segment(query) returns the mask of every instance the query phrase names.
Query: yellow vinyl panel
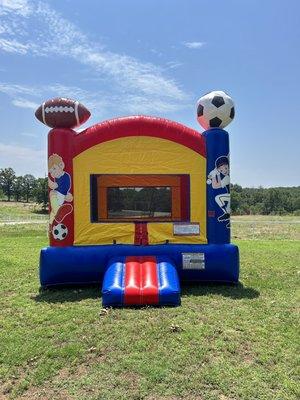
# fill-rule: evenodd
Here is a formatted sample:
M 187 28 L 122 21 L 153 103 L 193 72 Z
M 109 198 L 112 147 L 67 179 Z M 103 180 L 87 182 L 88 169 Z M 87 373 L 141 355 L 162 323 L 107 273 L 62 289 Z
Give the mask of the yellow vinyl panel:
M 206 243 L 206 159 L 189 148 L 169 140 L 154 137 L 138 136 L 124 137 L 98 144 L 77 155 L 73 160 L 74 186 L 74 244 L 80 245 L 91 244 L 111 244 L 115 240 L 119 243 L 134 244 L 134 234 L 135 230 L 134 223 L 128 222 L 121 222 L 95 223 L 91 222 L 90 197 L 91 190 L 90 185 L 90 174 L 190 174 L 190 222 L 200 223 L 200 235 L 194 236 L 173 236 L 173 222 L 148 222 L 149 244 L 164 243 L 167 239 L 171 243 Z

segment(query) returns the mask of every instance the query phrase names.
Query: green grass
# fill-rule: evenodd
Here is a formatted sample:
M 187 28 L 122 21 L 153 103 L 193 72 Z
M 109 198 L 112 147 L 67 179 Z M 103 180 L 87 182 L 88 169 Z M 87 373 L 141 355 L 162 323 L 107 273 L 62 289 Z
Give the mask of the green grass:
M 0 222 L 7 220 L 14 220 L 19 221 L 17 220 L 39 219 L 43 217 L 47 219 L 47 215 L 41 214 L 41 207 L 38 203 L 34 203 L 14 202 L 0 201 Z
M 272 240 L 267 237 L 257 240 L 241 239 L 235 242 L 240 246 L 241 260 L 241 286 L 222 286 L 208 285 L 183 287 L 182 306 L 176 308 L 111 309 L 106 311 L 101 309 L 100 291 L 97 287 L 39 291 L 38 260 L 40 248 L 46 245 L 45 225 L 37 225 L 0 227 L 0 344 L 0 399 L 89 399 L 206 400 L 241 400 L 266 399 L 291 400 L 299 398 L 300 393 L 297 384 L 297 355 L 299 351 L 298 331 L 299 323 L 297 312 L 298 299 L 300 248 L 296 239 L 297 229 L 289 239 Z M 243 237 L 241 229 L 238 236 Z
M 256 216 L 234 216 L 232 219 L 232 225 L 233 229 L 232 236 L 233 240 L 240 239 L 263 240 L 269 239 L 272 240 L 282 240 L 291 239 L 300 240 L 300 218 L 295 216 L 262 216 L 258 215 Z

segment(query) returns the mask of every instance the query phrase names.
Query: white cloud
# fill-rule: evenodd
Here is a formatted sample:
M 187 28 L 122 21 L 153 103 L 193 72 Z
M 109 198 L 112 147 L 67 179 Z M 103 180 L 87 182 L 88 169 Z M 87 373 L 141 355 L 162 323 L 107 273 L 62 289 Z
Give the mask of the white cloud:
M 99 91 L 92 92 L 84 90 L 75 86 L 67 86 L 60 84 L 46 85 L 37 87 L 4 83 L 0 83 L 0 92 L 7 94 L 12 100 L 12 104 L 17 107 L 26 108 L 36 110 L 39 105 L 36 101 L 60 96 L 63 97 L 68 97 L 81 101 L 92 113 L 95 121 L 105 117 L 105 110 L 112 107 L 117 107 L 119 113 L 124 114 L 128 113 L 147 114 L 154 112 L 158 110 L 162 113 L 178 111 L 178 104 L 174 101 L 165 102 L 164 100 L 157 97 L 150 100 L 141 94 L 135 93 L 129 93 L 120 100 L 119 93 L 109 94 Z
M 206 43 L 204 42 L 192 41 L 194 42 L 183 42 L 183 45 L 188 48 L 191 49 L 198 49 L 203 47 Z
M 27 108 L 35 110 L 38 108 L 39 104 L 36 103 L 26 99 L 21 98 L 17 98 L 12 100 L 12 104 L 16 106 L 17 107 L 23 108 Z
M 35 150 L 31 148 L 19 146 L 20 145 L 15 145 L 7 144 L 0 142 L 0 155 L 3 157 L 15 158 L 25 160 L 29 160 L 32 158 L 40 157 L 45 156 L 44 150 Z
M 8 83 L 0 82 L 0 92 L 6 94 L 11 97 L 17 97 L 21 95 L 36 96 L 40 96 L 41 94 L 41 89 L 32 86 L 16 84 L 12 84 Z
M 101 91 L 94 92 L 90 92 L 74 86 L 66 86 L 58 83 L 50 85 L 41 85 L 37 87 L 25 85 L 12 84 L 0 82 L 0 94 L 1 92 L 11 97 L 11 102 L 15 107 L 27 108 L 35 111 L 41 103 L 44 100 L 56 97 L 67 97 L 75 99 L 81 102 L 92 112 L 92 116 L 99 119 L 104 117 L 104 110 L 108 108 L 114 101 L 117 102 L 117 98 L 112 95 L 109 96 Z
M 169 61 L 168 63 L 167 61 L 167 65 L 166 63 L 168 69 L 174 69 L 182 66 L 183 64 L 183 63 L 176 61 Z
M 28 50 L 29 46 L 25 44 L 23 44 L 15 40 L 3 39 L 0 38 L 0 47 L 3 51 L 11 53 L 24 54 L 26 54 Z
M 7 144 L 0 142 L 0 150 L 1 166 L 7 167 L 12 165 L 17 174 L 22 174 L 31 173 L 38 177 L 44 176 L 45 172 L 47 171 L 46 160 L 46 149 L 36 150 L 31 148 L 25 147 L 19 145 Z
M 4 13 L 13 11 L 14 12 L 23 16 L 27 16 L 29 14 L 30 10 L 30 6 L 27 0 L 0 0 L 0 13 Z
M 20 134 L 20 135 L 26 137 L 30 137 L 34 138 L 38 137 L 38 135 L 30 132 L 23 132 L 21 133 Z
M 161 109 L 157 108 L 163 103 L 166 110 L 178 109 L 186 106 L 188 96 L 173 79 L 164 76 L 163 69 L 158 67 L 151 63 L 144 63 L 130 56 L 111 52 L 104 49 L 103 45 L 93 44 L 81 30 L 54 10 L 45 2 L 31 2 L 19 0 L 21 1 L 14 1 L 8 6 L 5 0 L 6 12 L 11 11 L 9 16 L 15 24 L 19 22 L 24 25 L 23 32 L 15 33 L 11 30 L 0 42 L 0 50 L 8 52 L 19 52 L 19 54 L 32 54 L 40 56 L 49 56 L 53 55 L 71 58 L 82 64 L 89 66 L 94 73 L 109 77 L 105 80 L 113 86 L 114 92 L 122 98 L 121 104 L 129 96 L 143 97 L 144 102 L 148 102 L 148 108 L 154 111 Z M 27 38 L 29 27 L 33 30 L 34 43 Z M 32 19 L 34 23 L 27 22 Z
M 108 106 L 110 102 L 109 102 L 105 93 L 100 90 L 96 92 L 91 92 L 75 86 L 68 86 L 61 84 L 57 83 L 55 84 L 42 86 L 41 88 L 43 92 L 47 94 L 48 97 L 67 97 L 75 99 L 83 103 L 88 109 L 93 110 L 100 110 Z
M 136 113 L 140 114 L 147 113 L 145 114 L 151 113 L 155 110 L 159 110 L 162 113 L 170 112 L 174 112 L 178 110 L 178 106 L 176 102 L 172 103 L 170 102 L 166 103 L 163 99 L 161 100 L 157 98 L 151 102 L 150 102 L 144 97 L 137 94 L 134 94 L 127 97 L 124 104 L 122 104 L 123 109 L 128 111 L 130 113 Z

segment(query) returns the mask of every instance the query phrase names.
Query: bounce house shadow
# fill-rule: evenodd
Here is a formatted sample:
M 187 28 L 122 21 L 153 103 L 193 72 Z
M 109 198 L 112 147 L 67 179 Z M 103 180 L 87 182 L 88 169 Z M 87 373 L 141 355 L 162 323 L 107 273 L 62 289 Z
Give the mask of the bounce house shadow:
M 69 286 L 50 288 L 40 288 L 39 293 L 33 299 L 37 302 L 59 303 L 70 302 L 79 302 L 83 300 L 90 299 L 101 299 L 101 291 L 98 285 L 90 285 L 88 286 L 78 286 L 74 287 Z
M 242 283 L 239 283 L 235 285 L 231 284 L 218 284 L 206 283 L 199 286 L 199 284 L 193 284 L 183 283 L 181 290 L 181 296 L 203 296 L 211 294 L 219 295 L 237 300 L 242 299 L 254 299 L 260 297 L 260 292 L 254 288 L 248 287 L 244 287 Z M 98 285 L 87 285 L 89 286 L 71 287 L 70 286 L 40 289 L 39 294 L 38 294 L 32 298 L 37 302 L 57 303 L 72 302 L 79 302 L 88 299 L 102 299 L 101 291 Z
M 198 296 L 202 296 L 212 294 L 220 295 L 224 297 L 229 297 L 236 300 L 243 299 L 252 299 L 260 297 L 260 292 L 255 289 L 250 287 L 246 287 L 240 282 L 237 284 L 222 284 L 212 283 L 192 284 L 183 284 L 181 294 L 184 296 L 191 296 L 189 295 Z

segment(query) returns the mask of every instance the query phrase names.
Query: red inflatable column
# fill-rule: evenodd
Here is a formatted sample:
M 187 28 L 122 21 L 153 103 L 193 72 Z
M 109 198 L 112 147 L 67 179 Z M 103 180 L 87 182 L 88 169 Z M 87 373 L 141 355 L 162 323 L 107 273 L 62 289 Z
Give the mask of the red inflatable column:
M 50 246 L 63 247 L 73 245 L 74 237 L 74 218 L 73 195 L 73 142 L 76 132 L 70 129 L 55 128 L 50 131 L 48 135 L 48 175 L 49 197 L 49 232 Z

